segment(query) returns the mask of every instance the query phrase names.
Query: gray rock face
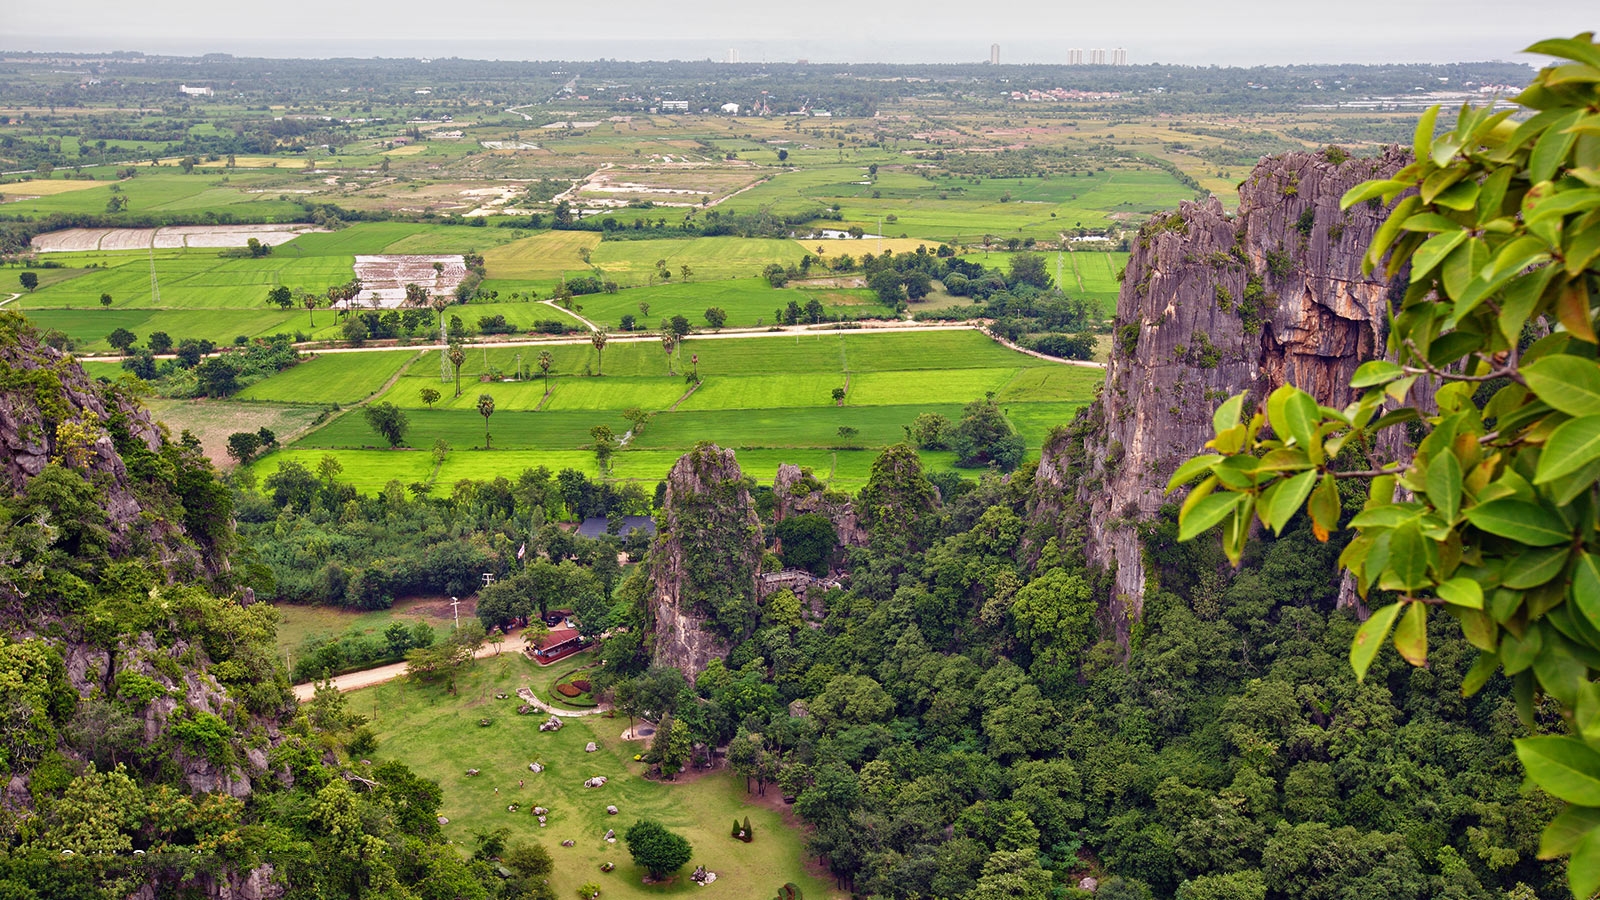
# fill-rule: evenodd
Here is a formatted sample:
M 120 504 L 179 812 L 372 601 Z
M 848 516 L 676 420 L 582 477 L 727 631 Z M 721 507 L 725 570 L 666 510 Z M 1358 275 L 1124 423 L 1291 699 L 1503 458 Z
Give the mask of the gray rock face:
M 1390 283 L 1361 273 L 1361 260 L 1384 212 L 1366 203 L 1341 212 L 1338 201 L 1349 188 L 1368 179 L 1386 177 L 1407 163 L 1407 154 L 1393 148 L 1381 156 L 1333 163 L 1323 154 L 1298 153 L 1263 160 L 1241 187 L 1238 213 L 1229 217 L 1218 200 L 1183 204 L 1176 213 L 1154 219 L 1140 231 L 1118 296 L 1116 340 L 1102 395 L 1073 434 L 1061 434 L 1046 447 L 1037 475 L 1036 517 L 1060 512 L 1064 494 L 1074 494 L 1089 511 L 1083 537 L 1091 562 L 1116 570 L 1111 612 L 1121 637 L 1141 614 L 1145 574 L 1135 523 L 1151 518 L 1168 498 L 1161 491 L 1179 462 L 1199 452 L 1212 435 L 1211 414 L 1226 397 L 1248 390 L 1247 410 L 1285 382 L 1295 383 L 1326 405 L 1341 406 L 1354 399 L 1347 380 L 1359 364 L 1383 354 Z M 1384 447 L 1391 459 L 1403 450 Z
M 831 495 L 821 483 L 793 464 L 781 464 L 774 481 L 774 492 L 776 500 L 775 521 L 780 522 L 792 516 L 813 513 L 823 514 L 832 522 L 838 537 L 838 546 L 866 546 L 869 536 L 858 520 L 849 497 L 845 495 Z
M 757 575 L 763 550 L 761 527 L 734 452 L 704 443 L 678 459 L 671 470 L 651 557 L 652 658 L 656 665 L 679 667 L 692 680 L 712 659 L 726 655 L 729 649 L 726 633 L 752 629 L 756 612 Z

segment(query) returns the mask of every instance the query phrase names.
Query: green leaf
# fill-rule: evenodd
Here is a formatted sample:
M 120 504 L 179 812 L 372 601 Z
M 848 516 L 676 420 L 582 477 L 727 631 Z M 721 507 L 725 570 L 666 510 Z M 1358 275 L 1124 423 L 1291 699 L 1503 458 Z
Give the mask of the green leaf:
M 1429 542 L 1422 534 L 1419 524 L 1412 520 L 1395 529 L 1391 541 L 1390 571 L 1398 588 L 1410 591 L 1428 584 Z
M 1538 859 L 1551 859 L 1572 853 L 1583 840 L 1600 827 L 1600 808 L 1572 806 L 1566 809 L 1547 825 L 1541 836 Z M 1589 891 L 1578 896 L 1589 897 Z
M 1213 414 L 1213 422 L 1214 430 L 1219 434 L 1237 425 L 1239 420 L 1245 395 L 1241 393 L 1230 398 L 1221 404 Z
M 1570 552 L 1568 547 L 1557 546 L 1544 549 L 1529 549 L 1522 552 L 1507 565 L 1502 576 L 1502 586 L 1518 590 L 1530 589 L 1546 583 L 1559 574 L 1565 566 Z
M 1426 619 L 1426 604 L 1418 602 L 1409 603 L 1394 632 L 1393 640 L 1397 650 L 1412 666 L 1421 666 L 1426 663 L 1428 650 Z
M 1505 498 L 1474 506 L 1465 511 L 1466 518 L 1474 526 L 1486 532 L 1537 547 L 1550 546 L 1571 541 L 1572 534 L 1562 521 L 1539 505 L 1512 498 Z
M 1587 40 L 1569 39 L 1546 39 L 1538 42 L 1528 47 L 1524 52 L 1561 58 L 1600 67 L 1600 48 Z
M 1484 600 L 1481 586 L 1475 581 L 1464 576 L 1457 576 L 1437 585 L 1436 592 L 1439 597 L 1452 605 L 1479 610 L 1483 610 Z
M 1426 110 L 1420 118 L 1414 131 L 1413 148 L 1413 157 L 1420 160 L 1429 157 L 1435 129 L 1435 124 L 1440 110 L 1439 106 L 1435 105 Z
M 1600 456 L 1600 415 L 1587 415 L 1564 422 L 1551 433 L 1540 456 L 1534 484 L 1543 484 L 1580 469 Z
M 1428 239 L 1413 256 L 1413 266 L 1410 283 L 1415 284 L 1425 280 L 1427 275 L 1433 271 L 1440 263 L 1468 237 L 1467 231 L 1458 230 L 1451 232 L 1438 234 Z
M 1600 754 L 1575 738 L 1560 736 L 1540 736 L 1515 740 L 1516 752 L 1529 776 L 1537 785 L 1556 798 L 1581 806 L 1600 806 Z
M 1500 657 L 1507 675 L 1514 675 L 1525 670 L 1532 665 L 1543 645 L 1542 634 L 1539 629 L 1529 627 L 1521 637 L 1510 631 L 1505 632 L 1501 640 Z
M 1428 499 L 1434 507 L 1447 522 L 1453 522 L 1459 512 L 1462 487 L 1462 474 L 1460 466 L 1453 452 L 1445 450 L 1429 460 L 1426 487 Z
M 1305 501 L 1313 486 L 1317 474 L 1315 470 L 1306 470 L 1298 475 L 1283 481 L 1278 485 L 1270 501 L 1261 509 L 1265 524 L 1272 528 L 1275 533 L 1280 533 Z
M 1192 458 L 1182 463 L 1166 485 L 1166 492 L 1170 492 L 1202 473 L 1209 471 L 1226 457 L 1215 454 L 1209 454 Z
M 1405 371 L 1400 365 L 1386 360 L 1373 360 L 1362 364 L 1357 368 L 1350 382 L 1352 388 L 1364 388 L 1387 383 L 1404 375 Z
M 1194 507 L 1181 516 L 1179 541 L 1186 541 L 1204 533 L 1227 517 L 1238 506 L 1240 499 L 1247 496 L 1225 492 L 1206 496 Z
M 1564 161 L 1577 135 L 1567 130 L 1578 121 L 1584 110 L 1578 109 L 1562 117 L 1541 135 L 1529 159 L 1529 178 L 1536 184 L 1551 179 Z
M 1308 506 L 1308 511 L 1313 521 L 1313 530 L 1319 541 L 1326 541 L 1328 536 L 1338 525 L 1340 503 L 1337 486 L 1332 473 L 1326 473 L 1313 493 Z
M 1492 651 L 1482 651 L 1479 655 L 1472 666 L 1463 678 L 1462 689 L 1463 696 L 1470 697 L 1474 695 L 1483 687 L 1498 668 L 1498 656 Z
M 1520 372 L 1531 390 L 1553 408 L 1573 416 L 1600 415 L 1600 366 L 1593 360 L 1569 354 L 1558 354 L 1544 357 L 1520 368 Z
M 1600 886 L 1600 833 L 1591 831 L 1572 851 L 1567 867 L 1568 885 L 1575 898 L 1587 898 L 1593 895 Z
M 1361 183 L 1347 191 L 1342 197 L 1340 203 L 1341 209 L 1348 209 L 1357 204 L 1385 194 L 1399 193 L 1412 185 L 1408 182 L 1393 180 L 1374 180 Z
M 1275 428 L 1282 427 L 1293 437 L 1297 444 L 1306 449 L 1312 463 L 1321 463 L 1322 456 L 1317 438 L 1317 428 L 1320 421 L 1320 417 L 1315 400 L 1308 394 L 1296 388 L 1285 400 L 1283 409 L 1284 423 L 1273 422 Z
M 1401 610 L 1403 604 L 1397 603 L 1375 611 L 1359 628 L 1352 642 L 1350 653 L 1350 662 L 1359 680 L 1363 680 L 1385 638 L 1388 634 Z
M 1571 596 L 1578 609 L 1593 628 L 1600 629 L 1600 556 L 1590 553 L 1581 553 L 1578 558 L 1571 587 Z

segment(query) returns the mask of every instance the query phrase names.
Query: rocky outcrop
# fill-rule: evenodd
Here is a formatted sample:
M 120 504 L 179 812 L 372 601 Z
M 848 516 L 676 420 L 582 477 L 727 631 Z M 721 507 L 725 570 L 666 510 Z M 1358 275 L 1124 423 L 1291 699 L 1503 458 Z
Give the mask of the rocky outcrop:
M 79 471 L 105 490 L 104 509 L 113 552 L 120 554 L 154 541 L 167 559 L 197 565 L 202 561 L 195 548 L 186 545 L 181 525 L 151 514 L 150 495 L 165 488 L 130 473 L 124 457 L 131 448 L 157 455 L 164 448 L 161 429 L 137 402 L 103 390 L 69 356 L 20 332 L 17 340 L 0 340 L 0 492 L 17 493 L 54 459 Z
M 732 451 L 702 443 L 679 459 L 668 474 L 666 492 L 651 553 L 652 660 L 656 665 L 677 667 L 692 679 L 714 658 L 725 656 L 733 643 L 753 631 L 757 612 L 757 581 L 763 550 L 762 532 L 748 486 Z
M 1347 383 L 1356 366 L 1383 353 L 1387 304 L 1398 287 L 1361 273 L 1361 261 L 1384 211 L 1368 203 L 1341 212 L 1339 199 L 1351 187 L 1368 179 L 1386 177 L 1407 163 L 1407 155 L 1395 148 L 1375 158 L 1339 159 L 1337 154 L 1292 154 L 1263 160 L 1241 186 L 1238 213 L 1228 216 L 1218 200 L 1183 204 L 1178 212 L 1153 219 L 1139 232 L 1119 293 L 1113 351 L 1101 397 L 1083 419 L 1047 444 L 1037 475 L 1036 515 L 1060 513 L 1062 494 L 1071 494 L 1088 510 L 1084 541 L 1091 562 L 1115 570 L 1111 618 L 1122 637 L 1141 613 L 1146 574 L 1135 524 L 1153 516 L 1168 498 L 1164 484 L 1181 461 L 1201 451 L 1212 435 L 1211 412 L 1228 396 L 1248 390 L 1247 408 L 1287 381 L 1313 393 L 1322 404 L 1342 406 L 1354 397 Z
M 777 472 L 773 487 L 775 499 L 774 522 L 780 522 L 792 516 L 815 513 L 826 516 L 834 526 L 839 546 L 866 546 L 869 537 L 854 511 L 849 495 L 831 492 L 807 470 L 791 464 L 781 464 Z

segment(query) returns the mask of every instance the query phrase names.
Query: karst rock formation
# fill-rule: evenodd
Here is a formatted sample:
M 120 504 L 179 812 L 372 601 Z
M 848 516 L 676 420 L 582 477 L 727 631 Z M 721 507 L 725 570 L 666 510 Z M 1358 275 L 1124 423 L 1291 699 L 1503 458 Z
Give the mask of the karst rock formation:
M 1385 210 L 1367 202 L 1342 212 L 1339 201 L 1348 189 L 1368 179 L 1388 177 L 1408 162 L 1407 153 L 1393 148 L 1375 157 L 1347 158 L 1338 150 L 1283 155 L 1262 160 L 1240 187 L 1238 211 L 1229 216 L 1215 197 L 1150 220 L 1136 238 L 1118 297 L 1113 349 L 1102 394 L 1074 427 L 1059 431 L 1046 446 L 1037 475 L 1036 517 L 1059 516 L 1074 495 L 1088 516 L 1057 523 L 1062 532 L 1078 527 L 1091 562 L 1114 572 L 1110 612 L 1119 636 L 1141 615 L 1146 574 L 1136 527 L 1172 499 L 1163 488 L 1180 462 L 1200 452 L 1212 435 L 1211 413 L 1228 396 L 1248 390 L 1247 409 L 1286 381 L 1305 389 L 1326 405 L 1343 406 L 1355 397 L 1347 382 L 1357 365 L 1383 354 L 1388 303 L 1404 286 L 1361 273 L 1361 261 Z M 1393 457 L 1404 450 L 1392 445 L 1379 450 Z
M 763 550 L 762 529 L 746 482 L 733 451 L 702 443 L 678 460 L 667 476 L 667 487 L 651 558 L 652 659 L 655 665 L 677 667 L 692 679 L 713 659 L 725 656 L 732 644 L 753 630 L 757 608 L 757 581 Z

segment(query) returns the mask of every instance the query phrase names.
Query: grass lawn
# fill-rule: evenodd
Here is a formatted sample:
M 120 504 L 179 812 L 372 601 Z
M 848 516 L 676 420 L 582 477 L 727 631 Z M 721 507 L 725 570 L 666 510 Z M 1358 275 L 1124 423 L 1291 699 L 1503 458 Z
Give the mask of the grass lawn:
M 165 424 L 175 437 L 187 431 L 199 438 L 206 455 L 214 460 L 227 460 L 227 439 L 231 434 L 242 431 L 254 432 L 263 427 L 270 429 L 283 444 L 292 441 L 298 433 L 310 427 L 321 411 L 314 407 L 265 403 L 240 403 L 203 399 L 172 400 L 151 398 L 144 401 L 153 418 Z
M 457 695 L 400 680 L 349 695 L 350 710 L 372 717 L 381 757 L 400 758 L 421 775 L 437 780 L 444 789 L 445 834 L 467 853 L 475 833 L 505 826 L 514 839 L 538 840 L 557 862 L 551 883 L 558 897 L 570 897 L 583 882 L 597 881 L 608 899 L 699 895 L 687 876 L 700 864 L 719 875 L 713 890 L 730 898 L 766 898 L 792 880 L 808 898 L 833 897 L 829 884 L 807 873 L 802 834 L 773 809 L 747 802 L 742 780 L 724 771 L 692 778 L 675 785 L 640 778 L 644 766 L 631 760 L 645 745 L 620 741 L 627 719 L 598 716 L 570 719 L 559 732 L 538 732 L 541 715 L 516 716 L 516 687 L 539 688 L 570 667 L 568 660 L 544 670 L 520 655 L 507 654 L 478 661 L 457 678 Z M 652 817 L 687 838 L 695 851 L 674 882 L 646 888 L 619 835 L 641 817 Z M 747 845 L 728 836 L 733 821 L 749 816 L 757 838 Z M 547 827 L 541 828 L 530 810 L 537 804 L 548 808 Z M 582 787 L 584 779 L 603 774 L 609 783 L 593 790 Z M 615 845 L 604 842 L 607 828 L 619 832 Z M 547 767 L 538 775 L 527 770 L 531 761 Z M 599 753 L 583 752 L 590 740 L 601 746 Z M 610 860 L 617 868 L 602 874 L 599 866 Z M 606 805 L 618 806 L 620 815 L 606 815 Z M 496 691 L 511 694 L 511 700 L 495 700 Z M 481 776 L 466 777 L 467 768 L 480 769 Z M 577 842 L 573 848 L 559 846 L 566 838 Z M 488 728 L 477 725 L 482 717 L 493 721 Z M 506 809 L 513 802 L 521 804 L 517 813 Z
M 431 625 L 440 639 L 446 636 L 452 627 L 451 619 L 419 612 L 418 607 L 429 601 L 416 599 L 398 601 L 390 609 L 366 611 L 319 605 L 273 604 L 280 616 L 277 632 L 277 646 L 280 653 L 296 653 L 307 640 L 333 638 L 352 630 L 381 640 L 382 633 L 392 622 L 400 621 L 409 627 L 420 621 Z

